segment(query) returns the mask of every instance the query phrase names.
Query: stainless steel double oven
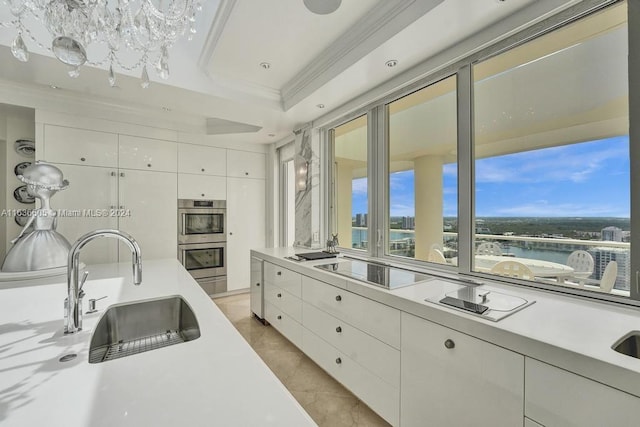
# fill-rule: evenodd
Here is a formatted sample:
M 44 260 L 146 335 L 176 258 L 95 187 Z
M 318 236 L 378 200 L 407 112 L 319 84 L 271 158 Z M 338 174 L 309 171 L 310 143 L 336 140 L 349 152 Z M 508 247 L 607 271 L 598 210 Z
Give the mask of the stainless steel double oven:
M 214 200 L 200 200 L 178 199 L 178 258 L 185 268 L 209 295 L 218 294 L 227 290 L 226 270 L 226 201 Z

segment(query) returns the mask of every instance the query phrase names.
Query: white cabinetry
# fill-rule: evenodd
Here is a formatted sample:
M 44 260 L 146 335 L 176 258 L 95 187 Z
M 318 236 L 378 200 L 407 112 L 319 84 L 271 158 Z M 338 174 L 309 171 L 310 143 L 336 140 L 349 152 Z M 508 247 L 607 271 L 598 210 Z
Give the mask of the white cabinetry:
M 120 170 L 119 181 L 119 216 L 119 229 L 132 235 L 139 242 L 144 259 L 167 258 L 172 258 L 176 257 L 177 239 L 176 227 L 177 221 L 177 203 L 176 194 L 177 190 L 176 173 L 170 173 L 130 170 Z M 125 245 L 121 243 L 120 256 L 120 262 L 128 259 L 130 251 Z
M 178 172 L 183 173 L 203 175 L 211 175 L 226 176 L 227 172 L 226 163 L 226 150 L 219 148 L 186 144 L 179 144 L 178 149 Z
M 60 211 L 56 229 L 72 243 L 84 234 L 97 229 L 118 229 L 118 219 L 115 215 L 111 216 L 111 209 L 116 209 L 118 202 L 118 180 L 117 169 L 61 164 L 59 166 L 70 185 L 66 190 L 58 192 L 52 200 L 52 208 Z M 81 253 L 81 261 L 89 264 L 93 263 L 118 262 L 117 243 L 115 239 L 98 239 L 91 242 Z
M 226 177 L 186 174 L 179 173 L 178 176 L 178 198 L 183 199 L 206 200 L 227 200 L 227 179 Z
M 250 276 L 250 249 L 265 247 L 265 181 L 260 179 L 226 178 L 227 185 L 227 287 L 229 291 L 249 288 Z
M 124 135 L 119 135 L 119 168 L 169 172 L 176 172 L 177 168 L 176 162 L 177 152 L 177 145 L 175 142 Z
M 265 154 L 259 153 L 249 152 L 234 150 L 227 150 L 227 176 L 232 177 L 239 177 L 264 179 L 266 176 L 266 158 Z
M 527 357 L 525 365 L 525 381 L 526 387 L 525 416 L 547 427 L 562 426 L 590 427 L 603 426 L 629 427 L 639 425 L 640 415 L 640 398 L 572 373 Z
M 302 340 L 304 352 L 387 421 L 394 425 L 399 425 L 400 388 L 400 353 L 399 349 L 400 311 L 320 281 L 303 276 L 302 280 L 303 312 L 303 333 Z
M 44 155 L 39 157 L 49 162 L 67 164 L 86 165 L 108 167 L 118 167 L 118 134 L 101 132 L 51 125 L 44 125 Z
M 406 313 L 402 313 L 401 382 L 401 423 L 403 427 L 432 425 L 437 426 L 500 426 L 511 427 L 523 424 L 524 380 L 524 356 L 518 354 Z
M 297 346 L 302 348 L 302 305 L 300 297 L 301 291 L 301 275 L 297 273 L 287 270 L 265 261 L 263 270 L 264 278 L 264 297 L 265 319 L 284 336 Z
M 58 222 L 58 230 L 72 243 L 80 236 L 92 230 L 105 228 L 120 229 L 130 234 L 138 241 L 145 259 L 176 257 L 177 191 L 177 164 L 176 160 L 177 146 L 175 142 L 58 126 L 46 124 L 44 128 L 43 160 L 58 164 L 70 184 L 69 188 L 58 193 L 53 200 L 53 207 L 63 210 Z M 122 246 L 124 251 L 119 258 L 117 241 L 110 239 L 100 239 L 89 244 L 82 254 L 82 261 L 86 263 L 102 263 L 128 260 L 130 256 L 130 250 Z

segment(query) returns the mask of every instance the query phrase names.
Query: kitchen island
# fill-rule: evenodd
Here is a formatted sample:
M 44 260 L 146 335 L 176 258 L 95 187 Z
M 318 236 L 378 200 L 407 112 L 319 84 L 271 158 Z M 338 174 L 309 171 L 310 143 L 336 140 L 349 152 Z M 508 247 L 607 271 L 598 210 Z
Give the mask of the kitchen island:
M 212 426 L 315 426 L 313 421 L 176 259 L 143 261 L 143 278 L 141 286 L 132 285 L 131 263 L 95 265 L 88 266 L 90 276 L 84 287 L 86 312 L 89 299 L 107 298 L 97 301 L 97 312 L 84 315 L 83 330 L 73 335 L 63 335 L 63 302 L 67 292 L 66 277 L 59 277 L 0 283 L 0 425 L 15 426 Z M 89 347 L 93 330 L 106 309 L 111 305 L 181 295 L 195 313 L 200 329 L 200 337 L 191 341 L 96 364 L 88 363 Z M 78 355 L 66 363 L 58 360 L 69 353 Z
M 378 269 L 367 269 L 367 277 L 352 269 L 352 278 L 341 274 L 340 266 L 354 261 L 344 258 L 299 262 L 290 259 L 300 248 L 253 249 L 250 255 L 263 261 L 264 318 L 277 330 L 392 425 L 413 426 L 548 426 L 637 426 L 640 418 L 640 360 L 612 349 L 623 336 L 640 331 L 640 314 L 637 308 L 595 301 L 503 283 L 488 277 L 474 280 L 441 270 L 411 267 L 430 278 L 417 277 L 414 284 L 390 289 L 373 284 Z M 437 303 L 444 296 L 457 295 L 471 285 L 487 296 L 487 303 L 506 301 L 505 295 L 529 303 L 497 321 Z M 323 263 L 338 263 L 334 268 L 316 268 Z

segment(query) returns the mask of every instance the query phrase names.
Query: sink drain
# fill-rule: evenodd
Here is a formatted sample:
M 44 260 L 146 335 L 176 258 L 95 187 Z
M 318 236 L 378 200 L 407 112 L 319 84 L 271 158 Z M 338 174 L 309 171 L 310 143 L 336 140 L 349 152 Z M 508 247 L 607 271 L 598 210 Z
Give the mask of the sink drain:
M 72 360 L 76 358 L 77 356 L 77 354 L 70 353 L 72 354 L 67 354 L 63 356 L 59 359 L 59 362 L 67 362 Z

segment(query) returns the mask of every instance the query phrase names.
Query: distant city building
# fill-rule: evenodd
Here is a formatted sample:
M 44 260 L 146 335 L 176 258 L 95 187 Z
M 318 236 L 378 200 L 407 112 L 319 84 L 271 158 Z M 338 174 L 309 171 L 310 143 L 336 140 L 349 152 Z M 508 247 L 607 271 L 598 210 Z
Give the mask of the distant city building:
M 631 269 L 629 251 L 622 248 L 600 247 L 595 247 L 588 250 L 588 252 L 594 257 L 594 271 L 592 277 L 597 280 L 601 279 L 605 269 L 610 261 L 616 261 L 618 266 L 618 271 L 614 287 L 617 289 L 628 290 L 630 289 L 630 271 Z
M 353 224 L 357 227 L 367 227 L 368 218 L 368 214 L 366 213 L 357 213 L 355 219 L 355 224 Z
M 402 229 L 408 230 L 413 229 L 415 229 L 415 217 L 402 217 Z
M 623 233 L 621 229 L 613 226 L 609 226 L 601 230 L 601 240 L 606 241 L 623 242 Z
M 476 225 L 475 229 L 475 233 L 478 234 L 492 234 L 491 230 L 489 228 L 485 227 L 481 227 Z

